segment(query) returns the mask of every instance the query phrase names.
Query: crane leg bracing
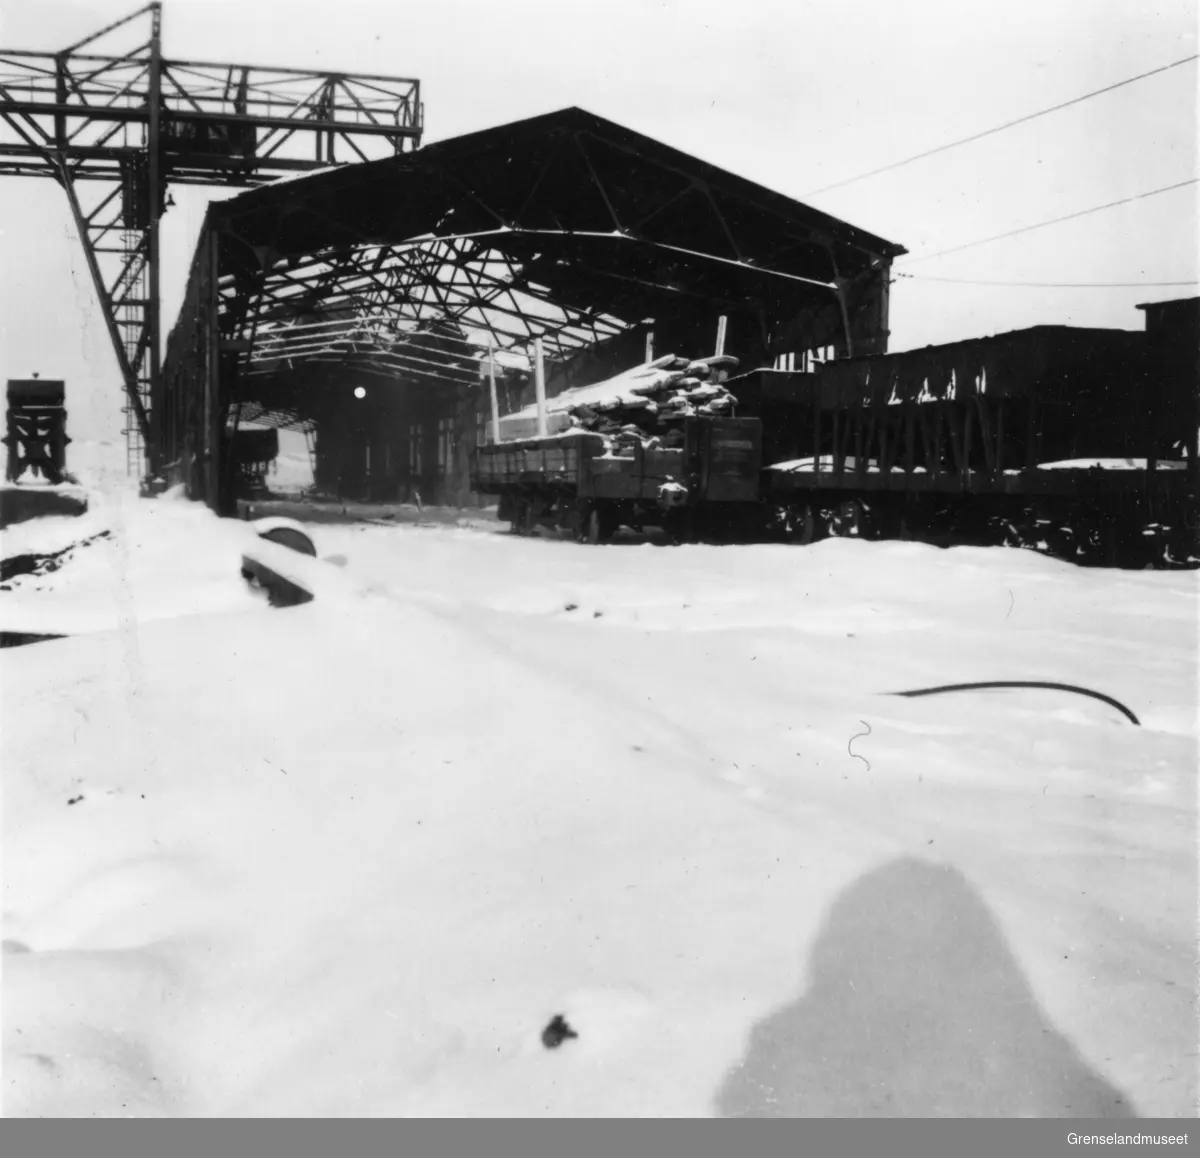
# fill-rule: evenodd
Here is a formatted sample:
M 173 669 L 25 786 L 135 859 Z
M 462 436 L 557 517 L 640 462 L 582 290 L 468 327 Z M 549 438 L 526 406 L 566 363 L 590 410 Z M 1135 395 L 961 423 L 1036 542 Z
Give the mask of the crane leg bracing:
M 126 432 L 130 469 L 161 472 L 162 352 L 159 227 L 169 205 L 171 184 L 248 188 L 290 174 L 397 154 L 419 147 L 423 117 L 418 81 L 412 79 L 167 59 L 162 54 L 162 5 L 153 2 L 57 53 L 0 49 L 0 176 L 49 177 L 64 188 L 106 324 L 126 394 Z

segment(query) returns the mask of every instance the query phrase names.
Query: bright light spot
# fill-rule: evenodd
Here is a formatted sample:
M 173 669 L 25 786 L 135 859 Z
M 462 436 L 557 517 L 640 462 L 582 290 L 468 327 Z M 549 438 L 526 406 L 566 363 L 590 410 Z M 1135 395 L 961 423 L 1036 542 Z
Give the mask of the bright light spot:
M 366 395 L 366 388 L 359 386 L 354 389 L 354 396 L 358 399 L 363 399 Z

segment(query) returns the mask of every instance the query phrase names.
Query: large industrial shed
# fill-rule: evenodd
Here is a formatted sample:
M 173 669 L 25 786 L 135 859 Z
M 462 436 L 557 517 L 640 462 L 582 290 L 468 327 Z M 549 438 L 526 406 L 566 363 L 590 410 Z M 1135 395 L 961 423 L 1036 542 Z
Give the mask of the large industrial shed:
M 317 487 L 342 498 L 460 503 L 467 498 L 469 451 L 487 435 L 489 368 L 496 372 L 502 414 L 532 401 L 531 352 L 538 337 L 544 350 L 548 396 L 643 362 L 649 341 L 656 353 L 711 354 L 721 316 L 726 319 L 726 348 L 745 368 L 886 351 L 889 268 L 903 248 L 580 109 L 569 109 L 433 144 L 411 153 L 277 182 L 210 206 L 194 258 L 183 309 L 168 342 L 161 398 L 154 400 L 152 442 L 161 474 L 221 511 L 231 509 L 236 489 L 232 431 L 247 423 L 305 430 L 312 436 Z

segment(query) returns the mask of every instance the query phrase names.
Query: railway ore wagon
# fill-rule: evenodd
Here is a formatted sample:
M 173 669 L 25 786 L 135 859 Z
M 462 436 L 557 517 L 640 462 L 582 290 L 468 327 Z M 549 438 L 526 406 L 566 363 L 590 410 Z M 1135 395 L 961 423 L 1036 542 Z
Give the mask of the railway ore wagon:
M 267 476 L 279 453 L 279 437 L 277 429 L 249 426 L 237 426 L 230 431 L 227 451 L 229 467 L 236 481 L 237 492 L 241 495 L 257 495 L 267 490 Z
M 1080 562 L 1133 566 L 1194 564 L 1198 555 L 1196 530 L 1198 393 L 1194 364 L 1163 353 L 1179 346 L 1138 332 L 1043 326 L 1023 331 L 896 354 L 834 361 L 806 374 L 759 371 L 729 383 L 763 420 L 766 438 L 763 498 L 774 530 L 794 542 L 809 543 L 828 534 L 1035 547 Z
M 40 475 L 46 482 L 57 485 L 65 480 L 66 446 L 72 441 L 66 434 L 65 383 L 60 380 L 35 379 L 9 380 L 7 384 L 7 423 L 4 443 L 7 449 L 6 462 L 6 482 L 17 482 L 27 471 L 31 477 Z
M 499 497 L 499 516 L 518 534 L 531 534 L 540 526 L 570 532 L 579 542 L 607 542 L 622 526 L 637 530 L 659 526 L 677 542 L 700 538 L 737 538 L 761 526 L 765 509 L 761 503 L 762 425 L 758 418 L 694 417 L 684 420 L 682 447 L 656 446 L 650 441 L 618 446 L 600 434 L 576 430 L 548 437 L 489 444 L 476 449 L 471 459 L 471 480 L 474 491 Z

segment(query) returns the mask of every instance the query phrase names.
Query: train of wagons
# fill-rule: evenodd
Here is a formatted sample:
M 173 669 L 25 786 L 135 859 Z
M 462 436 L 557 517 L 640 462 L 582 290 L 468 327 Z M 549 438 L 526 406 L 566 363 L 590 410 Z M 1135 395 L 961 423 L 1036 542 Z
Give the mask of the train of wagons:
M 672 542 L 784 540 L 806 545 L 831 535 L 1030 547 L 1083 563 L 1125 566 L 1196 566 L 1200 561 L 1197 527 L 1197 435 L 1200 417 L 1200 298 L 1146 305 L 1144 332 L 1045 326 L 906 352 L 830 361 L 803 373 L 758 369 L 729 380 L 738 403 L 734 416 L 685 418 L 680 446 L 619 446 L 597 434 L 579 431 L 482 445 L 472 454 L 472 486 L 499 501 L 499 514 L 520 534 L 546 527 L 584 542 L 606 542 L 623 530 L 657 529 Z

